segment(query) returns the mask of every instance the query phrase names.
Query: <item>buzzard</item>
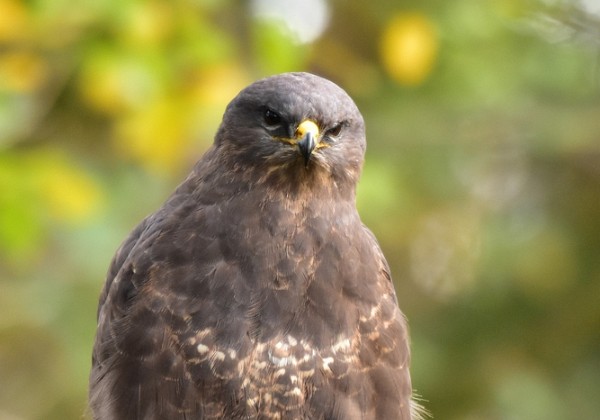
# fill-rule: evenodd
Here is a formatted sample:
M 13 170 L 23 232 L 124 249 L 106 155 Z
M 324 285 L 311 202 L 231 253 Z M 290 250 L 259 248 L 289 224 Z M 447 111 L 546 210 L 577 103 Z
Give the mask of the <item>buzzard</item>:
M 111 264 L 99 304 L 97 328 L 90 379 L 90 408 L 95 419 L 418 419 L 418 407 L 411 399 L 408 333 L 405 319 L 398 307 L 389 267 L 372 233 L 362 224 L 354 202 L 366 146 L 363 117 L 350 97 L 334 83 L 309 73 L 287 73 L 260 80 L 241 91 L 227 107 L 213 145 L 162 207 L 139 224 L 119 248 Z

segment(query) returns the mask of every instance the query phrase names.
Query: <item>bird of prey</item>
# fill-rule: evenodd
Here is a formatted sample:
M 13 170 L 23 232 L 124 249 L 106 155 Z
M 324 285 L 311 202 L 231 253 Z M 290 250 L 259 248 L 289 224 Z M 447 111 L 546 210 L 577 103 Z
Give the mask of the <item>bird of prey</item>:
M 257 81 L 240 92 L 227 107 L 214 142 L 189 175 L 158 211 L 144 219 L 131 233 L 114 256 L 99 303 L 98 321 L 90 379 L 90 406 L 94 419 L 418 419 L 418 406 L 411 399 L 408 332 L 405 319 L 399 308 L 387 263 L 373 234 L 361 223 L 354 201 L 366 147 L 364 120 L 352 99 L 334 83 L 309 73 L 286 73 Z

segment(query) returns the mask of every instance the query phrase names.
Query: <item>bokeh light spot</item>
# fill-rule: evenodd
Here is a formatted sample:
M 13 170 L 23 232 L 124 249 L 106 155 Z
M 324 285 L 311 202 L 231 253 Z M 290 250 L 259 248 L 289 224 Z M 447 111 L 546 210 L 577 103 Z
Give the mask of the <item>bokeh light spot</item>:
M 299 43 L 309 43 L 317 39 L 325 30 L 329 22 L 330 14 L 329 8 L 327 4 L 324 0 L 307 0 L 302 2 L 293 0 L 254 0 L 252 3 L 253 14 L 260 19 L 273 20 L 281 22 L 292 32 Z

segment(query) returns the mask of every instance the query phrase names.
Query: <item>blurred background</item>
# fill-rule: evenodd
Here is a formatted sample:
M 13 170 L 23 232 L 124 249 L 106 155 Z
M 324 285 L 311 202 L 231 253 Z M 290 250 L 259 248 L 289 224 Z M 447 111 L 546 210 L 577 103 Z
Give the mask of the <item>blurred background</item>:
M 376 234 L 392 267 L 400 304 L 412 324 L 414 385 L 436 419 L 595 419 L 600 411 L 600 53 L 600 0 L 547 0 L 449 1 L 269 0 L 241 1 L 193 0 L 0 0 L 0 420 L 84 418 L 98 295 L 113 252 L 137 222 L 160 205 L 211 143 L 225 105 L 240 89 L 257 78 L 284 71 L 307 70 L 328 77 L 344 87 L 356 101 L 367 122 L 369 146 L 357 203 L 364 221 Z

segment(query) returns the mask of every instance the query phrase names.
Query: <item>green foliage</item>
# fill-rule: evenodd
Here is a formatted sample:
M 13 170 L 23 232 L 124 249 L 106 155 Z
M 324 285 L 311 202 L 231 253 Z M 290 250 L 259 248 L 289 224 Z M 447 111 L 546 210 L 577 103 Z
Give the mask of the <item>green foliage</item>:
M 278 71 L 303 70 L 317 72 L 342 84 L 358 102 L 367 123 L 369 150 L 357 201 L 364 221 L 376 233 L 389 260 L 401 305 L 412 324 L 414 384 L 437 419 L 532 419 L 593 418 L 600 410 L 600 304 L 600 101 L 598 64 L 600 17 L 577 1 L 431 1 L 422 6 L 354 1 L 330 2 L 328 26 L 319 38 L 303 45 L 283 21 L 254 15 L 245 2 L 138 0 L 81 2 L 0 0 L 0 418 L 57 419 L 84 417 L 97 299 L 111 256 L 130 229 L 164 200 L 210 143 L 227 102 L 249 81 Z M 316 22 L 315 10 L 306 10 L 293 19 Z

